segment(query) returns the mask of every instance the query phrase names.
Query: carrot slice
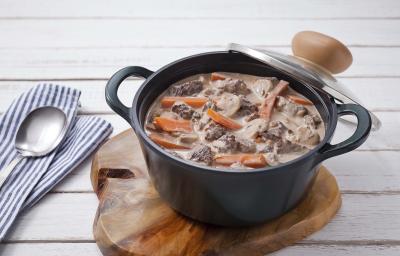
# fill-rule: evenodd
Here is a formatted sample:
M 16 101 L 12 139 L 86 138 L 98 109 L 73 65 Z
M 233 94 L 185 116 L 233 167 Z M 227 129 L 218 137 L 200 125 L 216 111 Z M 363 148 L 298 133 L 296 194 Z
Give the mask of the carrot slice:
M 152 140 L 159 145 L 166 148 L 171 149 L 190 149 L 190 147 L 189 147 L 172 142 L 161 136 L 156 134 L 150 134 L 149 136 L 151 140 Z
M 235 163 L 239 162 L 248 167 L 257 168 L 266 167 L 267 163 L 264 156 L 261 154 L 236 154 L 234 155 L 226 155 L 220 156 L 215 158 L 215 163 L 220 165 L 229 166 Z
M 234 163 L 241 162 L 241 155 L 237 154 L 238 155 L 227 155 L 219 156 L 214 159 L 216 164 L 220 165 L 229 166 L 233 164 Z
M 208 109 L 207 112 L 208 116 L 214 121 L 226 127 L 226 128 L 234 130 L 242 128 L 242 125 L 229 118 L 224 116 L 217 112 L 211 109 Z
M 159 127 L 163 130 L 169 132 L 192 132 L 192 128 L 191 121 L 187 120 L 178 120 L 170 118 L 160 117 L 155 117 L 154 120 L 155 125 Z
M 202 107 L 208 100 L 207 98 L 201 97 L 202 98 L 196 97 L 163 97 L 161 100 L 161 105 L 163 108 L 167 108 L 172 106 L 175 102 L 180 101 L 181 101 L 192 107 L 197 108 Z
M 224 80 L 227 78 L 217 73 L 211 73 L 211 75 L 210 80 L 213 81 L 220 80 Z
M 256 154 L 254 155 L 248 155 L 243 157 L 242 160 L 243 165 L 254 168 L 260 168 L 266 166 L 267 164 L 265 157 L 261 154 Z
M 313 105 L 313 103 L 309 100 L 308 99 L 293 95 L 288 95 L 287 97 L 293 102 L 298 104 L 305 105 Z
M 273 110 L 277 97 L 277 96 L 281 95 L 284 91 L 288 89 L 288 82 L 283 80 L 280 80 L 280 81 L 276 86 L 268 95 L 260 109 L 259 113 L 262 118 L 269 119 L 272 115 Z

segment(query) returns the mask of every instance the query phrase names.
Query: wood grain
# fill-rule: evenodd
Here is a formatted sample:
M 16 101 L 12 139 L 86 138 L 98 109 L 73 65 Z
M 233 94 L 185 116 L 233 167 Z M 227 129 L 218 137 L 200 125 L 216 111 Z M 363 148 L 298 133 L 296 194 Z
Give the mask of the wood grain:
M 296 208 L 275 220 L 262 225 L 249 228 L 224 228 L 203 224 L 189 219 L 175 212 L 161 199 L 149 180 L 139 144 L 136 137 L 132 131 L 128 130 L 112 138 L 99 149 L 93 160 L 91 178 L 93 187 L 99 198 L 99 206 L 94 223 L 94 234 L 96 241 L 104 255 L 241 255 L 245 254 L 260 255 L 280 249 L 294 243 L 319 230 L 335 215 L 341 204 L 341 196 L 335 179 L 326 169 L 322 167 L 308 195 Z

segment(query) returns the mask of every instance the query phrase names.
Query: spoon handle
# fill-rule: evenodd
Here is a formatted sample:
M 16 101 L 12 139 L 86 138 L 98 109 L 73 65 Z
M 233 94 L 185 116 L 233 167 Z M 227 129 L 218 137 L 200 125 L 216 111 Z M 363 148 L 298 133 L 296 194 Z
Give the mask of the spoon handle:
M 0 171 L 0 189 L 4 183 L 15 167 L 24 157 L 20 155 L 18 155 L 15 159 L 10 162 L 7 166 Z

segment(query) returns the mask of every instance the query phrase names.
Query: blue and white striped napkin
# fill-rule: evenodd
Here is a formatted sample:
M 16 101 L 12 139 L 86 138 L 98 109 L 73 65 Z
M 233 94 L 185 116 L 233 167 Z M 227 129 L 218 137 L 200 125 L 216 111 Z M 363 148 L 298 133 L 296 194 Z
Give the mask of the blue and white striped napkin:
M 0 171 L 18 155 L 14 147 L 14 141 L 17 129 L 24 118 L 33 109 L 43 106 L 54 106 L 63 110 L 66 114 L 70 124 L 69 131 L 65 140 L 59 147 L 44 157 L 38 158 L 26 158 L 17 165 L 7 180 L 0 189 L 0 241 L 2 240 L 19 213 L 23 210 L 32 206 L 96 149 L 112 132 L 112 126 L 107 122 L 97 117 L 87 116 L 76 116 L 77 109 L 79 104 L 80 91 L 72 88 L 49 84 L 40 84 L 20 96 L 0 118 Z

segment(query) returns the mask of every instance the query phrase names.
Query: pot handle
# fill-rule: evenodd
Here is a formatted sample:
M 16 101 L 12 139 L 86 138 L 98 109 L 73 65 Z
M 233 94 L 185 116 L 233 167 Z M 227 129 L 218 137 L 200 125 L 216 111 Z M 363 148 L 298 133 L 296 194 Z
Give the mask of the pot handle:
M 122 69 L 118 71 L 111 77 L 107 83 L 105 91 L 105 96 L 107 104 L 118 114 L 122 117 L 130 124 L 130 113 L 129 115 L 130 108 L 126 107 L 120 100 L 117 93 L 120 85 L 127 78 L 131 76 L 141 77 L 147 79 L 154 72 L 139 66 L 130 66 Z
M 349 152 L 357 148 L 364 143 L 368 136 L 370 132 L 371 128 L 371 118 L 367 110 L 363 107 L 359 105 L 353 104 L 338 104 L 337 107 L 339 116 L 348 115 L 355 115 L 357 118 L 357 127 L 355 132 L 349 138 L 344 141 L 334 145 L 328 143 L 319 150 L 319 154 L 318 163 L 328 158 Z

